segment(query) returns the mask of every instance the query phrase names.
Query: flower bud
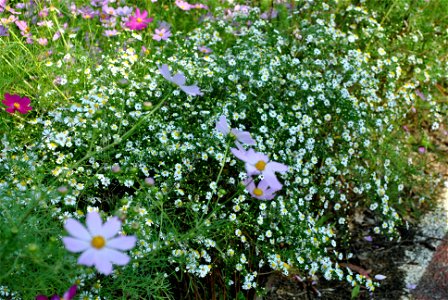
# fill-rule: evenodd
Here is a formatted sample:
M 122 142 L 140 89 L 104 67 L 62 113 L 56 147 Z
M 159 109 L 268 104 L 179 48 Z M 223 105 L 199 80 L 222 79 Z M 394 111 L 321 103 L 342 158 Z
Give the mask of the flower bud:
M 128 86 L 129 85 L 129 81 L 127 79 L 123 78 L 121 79 L 119 79 L 117 83 L 119 87 L 123 88 Z
M 114 164 L 113 166 L 112 164 L 111 171 L 114 173 L 119 173 L 121 170 L 120 166 L 118 164 Z
M 68 188 L 65 186 L 60 186 L 57 190 L 60 194 L 64 195 L 68 193 Z
M 146 111 L 151 110 L 153 105 L 152 102 L 146 101 L 143 103 L 143 109 Z
M 149 186 L 153 186 L 155 183 L 154 179 L 152 177 L 149 177 L 145 178 L 145 184 Z

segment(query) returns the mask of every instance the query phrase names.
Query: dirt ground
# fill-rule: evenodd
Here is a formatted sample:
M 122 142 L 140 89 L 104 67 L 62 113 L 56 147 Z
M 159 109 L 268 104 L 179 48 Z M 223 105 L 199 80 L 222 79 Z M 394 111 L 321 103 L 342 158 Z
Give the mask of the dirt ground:
M 400 241 L 375 241 L 369 242 L 363 239 L 353 244 L 352 252 L 354 256 L 350 263 L 363 269 L 373 276 L 378 273 L 388 277 L 381 282 L 381 286 L 375 289 L 373 294 L 369 293 L 366 289 L 361 289 L 357 299 L 375 299 L 380 300 L 397 299 L 404 294 L 403 277 L 403 272 L 399 267 L 405 259 L 405 251 L 414 246 L 413 237 L 416 233 L 411 230 L 402 230 L 402 237 Z M 274 274 L 268 279 L 266 288 L 269 290 L 268 295 L 262 300 L 311 300 L 315 299 L 324 300 L 345 300 L 351 298 L 352 288 L 349 284 L 342 282 L 328 282 L 324 280 L 317 282 L 316 284 L 302 283 L 292 277 L 286 277 L 279 274 Z M 432 247 L 429 242 L 427 247 Z

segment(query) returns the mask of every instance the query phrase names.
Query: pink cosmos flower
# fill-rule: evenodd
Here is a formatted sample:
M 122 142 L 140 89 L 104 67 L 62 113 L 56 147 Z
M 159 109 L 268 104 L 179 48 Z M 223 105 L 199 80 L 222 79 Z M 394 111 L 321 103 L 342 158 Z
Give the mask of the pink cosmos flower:
M 427 99 L 426 97 L 420 90 L 416 89 L 415 92 L 423 101 L 426 101 Z
M 65 223 L 64 227 L 71 236 L 67 237 L 63 237 L 63 242 L 67 250 L 71 252 L 83 252 L 78 259 L 78 264 L 89 266 L 95 266 L 100 273 L 107 275 L 111 274 L 113 269 L 112 263 L 122 266 L 128 264 L 130 260 L 129 256 L 119 251 L 130 250 L 135 246 L 137 240 L 135 236 L 120 236 L 116 237 L 121 228 L 121 221 L 116 217 L 110 218 L 106 223 L 102 224 L 102 220 L 98 212 L 90 212 L 86 218 L 87 230 L 79 221 L 70 218 Z
M 104 36 L 109 37 L 115 36 L 119 34 L 119 32 L 117 30 L 113 29 L 111 30 L 105 30 L 103 33 Z
M 231 134 L 233 136 L 239 141 L 242 143 L 249 145 L 255 145 L 256 143 L 254 139 L 253 139 L 248 131 L 242 131 L 235 128 L 231 129 L 227 121 L 226 117 L 224 115 L 220 116 L 219 120 L 216 124 L 216 128 L 217 130 L 225 135 Z
M 149 23 L 153 21 L 153 18 L 148 18 L 147 19 L 148 13 L 145 9 L 142 14 L 139 9 L 140 8 L 137 8 L 135 14 L 136 15 L 132 15 L 129 17 L 129 21 L 125 24 L 129 29 L 134 30 L 142 30 L 146 28 L 148 24 Z
M 172 35 L 168 28 L 159 28 L 154 30 L 156 31 L 155 32 L 152 38 L 157 41 L 165 40 L 166 41 Z
M 271 187 L 271 186 L 268 180 L 261 180 L 258 184 L 258 186 L 256 186 L 253 179 L 251 178 L 247 178 L 244 182 L 245 185 L 251 196 L 260 200 L 270 200 L 274 198 L 275 194 L 278 190 Z
M 239 159 L 245 162 L 246 171 L 248 176 L 257 175 L 259 174 L 263 175 L 264 179 L 268 181 L 272 189 L 279 190 L 282 188 L 282 185 L 276 177 L 275 172 L 284 173 L 288 171 L 288 166 L 274 161 L 269 161 L 268 156 L 262 153 L 256 152 L 251 148 L 247 150 L 247 151 L 238 145 L 237 145 L 239 149 L 231 148 L 231 152 Z
M 77 285 L 74 285 L 70 287 L 64 294 L 62 298 L 60 296 L 56 295 L 51 296 L 50 300 L 72 300 L 76 294 L 77 289 Z M 49 298 L 43 295 L 40 295 L 36 296 L 35 300 L 49 300 Z
M 37 42 L 38 42 L 39 45 L 46 46 L 48 44 L 48 40 L 45 38 L 38 38 Z
M 180 0 L 176 0 L 175 2 L 176 6 L 177 6 L 181 9 L 185 11 L 187 11 L 191 9 L 192 7 L 192 5 L 185 1 Z
M 208 6 L 207 6 L 203 4 L 197 3 L 195 4 L 191 4 L 191 6 L 197 9 L 203 9 L 208 10 Z
M 30 99 L 26 97 L 21 98 L 19 95 L 11 95 L 7 93 L 4 95 L 5 99 L 1 102 L 5 105 L 9 107 L 5 109 L 7 112 L 12 114 L 16 111 L 17 111 L 22 114 L 25 114 L 29 112 L 32 108 L 30 105 Z
M 164 64 L 160 67 L 159 65 L 159 70 L 162 76 L 167 80 L 177 85 L 182 90 L 187 94 L 193 96 L 202 96 L 203 94 L 197 85 L 186 86 L 185 83 L 186 83 L 186 79 L 183 73 L 182 72 L 176 73 L 173 77 L 171 74 L 169 70 L 168 65 Z
M 202 46 L 198 47 L 198 50 L 203 53 L 206 54 L 208 54 L 212 52 L 213 51 L 209 48 L 205 46 Z

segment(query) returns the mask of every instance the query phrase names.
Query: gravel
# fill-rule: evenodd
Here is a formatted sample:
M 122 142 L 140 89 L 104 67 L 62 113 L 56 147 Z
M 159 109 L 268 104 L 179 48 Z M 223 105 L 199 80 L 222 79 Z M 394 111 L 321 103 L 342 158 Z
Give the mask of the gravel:
M 418 228 L 415 238 L 415 247 L 411 250 L 405 250 L 406 257 L 403 262 L 403 264 L 400 268 L 406 273 L 404 280 L 406 290 L 406 294 L 399 299 L 404 300 L 412 299 L 410 292 L 416 287 L 424 273 L 437 247 L 448 231 L 448 181 L 444 182 L 445 188 L 436 210 L 427 214 L 422 220 Z

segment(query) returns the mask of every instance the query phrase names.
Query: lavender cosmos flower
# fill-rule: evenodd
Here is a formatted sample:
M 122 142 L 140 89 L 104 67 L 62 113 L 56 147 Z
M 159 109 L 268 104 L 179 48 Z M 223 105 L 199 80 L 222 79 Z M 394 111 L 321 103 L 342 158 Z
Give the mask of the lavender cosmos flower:
M 83 19 L 91 19 L 98 15 L 98 11 L 94 10 L 92 7 L 88 6 L 84 6 L 80 8 L 79 7 L 78 11 L 81 15 Z
M 74 285 L 70 287 L 64 294 L 62 298 L 60 296 L 56 295 L 51 296 L 50 300 L 72 300 L 76 294 L 77 288 L 77 287 L 78 286 Z M 35 300 L 49 300 L 49 298 L 43 295 L 40 295 L 36 296 Z
M 208 54 L 212 52 L 213 51 L 209 48 L 205 46 L 199 46 L 198 49 L 199 51 L 205 54 Z
M 109 37 L 115 36 L 119 34 L 119 32 L 117 30 L 113 29 L 111 30 L 105 30 L 103 33 L 104 36 Z
M 158 41 L 165 40 L 166 42 L 171 35 L 171 31 L 170 33 L 169 29 L 163 28 L 157 28 L 159 29 L 155 29 L 155 33 L 153 35 L 152 39 Z
M 129 7 L 125 6 L 123 7 L 118 7 L 115 11 L 117 15 L 122 16 L 128 16 L 132 13 L 133 9 Z
M 121 228 L 121 221 L 116 217 L 112 217 L 103 225 L 100 215 L 96 212 L 90 212 L 86 218 L 87 229 L 78 221 L 74 219 L 68 219 L 64 226 L 71 236 L 69 237 L 63 237 L 63 242 L 67 250 L 71 252 L 83 252 L 78 259 L 78 264 L 89 266 L 95 266 L 98 271 L 103 274 L 108 275 L 112 273 L 112 263 L 119 265 L 127 265 L 130 260 L 129 256 L 119 251 L 129 250 L 136 246 L 136 236 L 120 236 L 116 237 Z
M 2 25 L 0 25 L 0 36 L 9 36 L 9 33 L 7 28 Z
M 231 152 L 239 159 L 245 162 L 246 171 L 249 176 L 261 174 L 269 183 L 272 188 L 279 191 L 282 187 L 282 185 L 276 177 L 275 172 L 284 173 L 288 171 L 288 166 L 274 161 L 269 161 L 268 156 L 262 153 L 256 152 L 252 149 L 245 150 L 241 147 L 237 147 L 240 149 L 231 148 Z
M 258 186 L 256 186 L 253 179 L 251 178 L 247 178 L 244 182 L 245 185 L 251 196 L 260 200 L 270 200 L 274 198 L 275 194 L 278 190 L 271 187 L 271 183 L 267 180 L 261 180 L 258 184 Z
M 176 73 L 176 74 L 172 76 L 169 70 L 168 65 L 164 64 L 160 67 L 159 65 L 159 70 L 162 76 L 167 80 L 177 85 L 182 90 L 187 94 L 193 96 L 202 96 L 203 94 L 197 85 L 186 86 L 185 83 L 186 83 L 186 79 L 183 73 L 182 72 Z
M 219 120 L 216 124 L 216 130 L 220 132 L 225 135 L 229 134 L 234 137 L 240 142 L 249 145 L 255 145 L 256 143 L 254 139 L 253 139 L 248 131 L 242 131 L 235 128 L 231 129 L 227 121 L 226 117 L 223 115 L 221 116 L 220 116 Z

